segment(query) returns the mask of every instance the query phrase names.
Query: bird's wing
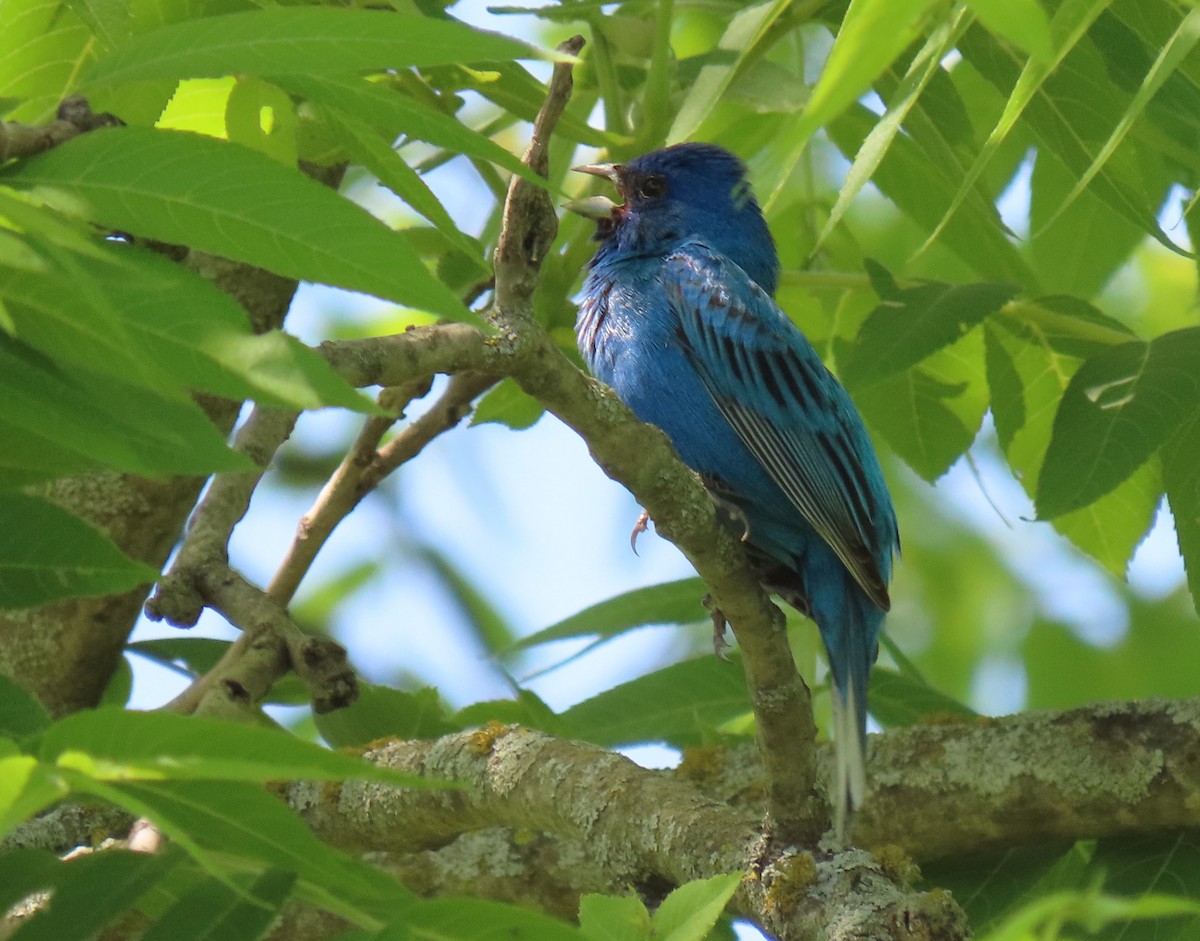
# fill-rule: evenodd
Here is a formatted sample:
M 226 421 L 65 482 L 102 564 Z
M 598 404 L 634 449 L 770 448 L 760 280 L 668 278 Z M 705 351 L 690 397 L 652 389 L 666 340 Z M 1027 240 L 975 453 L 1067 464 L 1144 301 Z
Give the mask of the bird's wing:
M 813 348 L 768 295 L 752 281 L 738 265 L 696 242 L 668 257 L 661 278 L 677 318 L 678 335 L 720 411 L 791 502 L 835 552 L 872 601 L 885 611 L 891 606 L 879 557 L 889 558 L 896 541 L 894 515 L 878 463 L 860 419 L 845 390 L 827 370 Z

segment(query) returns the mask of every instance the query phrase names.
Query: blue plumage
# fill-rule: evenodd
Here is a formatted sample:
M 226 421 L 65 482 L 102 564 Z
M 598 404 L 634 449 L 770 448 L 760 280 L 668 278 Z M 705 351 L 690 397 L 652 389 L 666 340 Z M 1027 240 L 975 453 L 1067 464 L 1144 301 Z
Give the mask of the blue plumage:
M 774 244 L 737 157 L 713 144 L 681 144 L 620 164 L 579 168 L 613 180 L 624 204 L 594 198 L 573 207 L 598 220 L 599 247 L 586 280 L 576 328 L 581 353 L 594 375 L 612 388 L 641 419 L 664 430 L 685 462 L 699 473 L 720 503 L 745 524 L 748 550 L 764 585 L 816 621 L 827 649 L 835 690 L 835 737 L 838 745 L 837 826 L 843 830 L 847 805 L 860 805 L 865 785 L 864 757 L 867 684 L 888 599 L 887 586 L 899 540 L 893 507 L 876 455 L 853 403 L 808 342 L 772 299 L 780 270 Z

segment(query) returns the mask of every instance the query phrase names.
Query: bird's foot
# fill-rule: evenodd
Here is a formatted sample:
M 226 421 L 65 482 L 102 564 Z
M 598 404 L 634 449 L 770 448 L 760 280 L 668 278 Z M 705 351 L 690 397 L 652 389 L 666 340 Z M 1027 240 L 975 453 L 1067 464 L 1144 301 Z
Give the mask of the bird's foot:
M 716 606 L 710 593 L 702 599 L 703 606 L 709 610 L 713 626 L 713 646 L 715 655 L 724 661 L 729 663 L 729 657 L 727 653 L 731 646 L 726 639 L 726 631 L 728 622 L 722 610 Z
M 741 527 L 742 531 L 739 539 L 743 542 L 748 542 L 751 536 L 751 528 L 749 519 L 744 509 L 732 500 L 719 495 L 710 488 L 710 493 L 719 515 L 728 524 Z
M 637 555 L 637 542 L 640 535 L 648 530 L 649 527 L 650 517 L 647 511 L 643 509 L 631 532 L 630 541 L 631 547 L 635 555 Z

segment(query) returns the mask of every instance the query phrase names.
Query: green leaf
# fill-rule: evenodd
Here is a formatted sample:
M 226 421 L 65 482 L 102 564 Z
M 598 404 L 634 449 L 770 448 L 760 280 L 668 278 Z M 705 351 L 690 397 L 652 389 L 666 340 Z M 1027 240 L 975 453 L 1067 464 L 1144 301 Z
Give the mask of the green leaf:
M 534 425 L 545 412 L 544 406 L 531 396 L 526 393 L 511 379 L 505 379 L 485 395 L 476 406 L 471 421 L 472 426 L 492 422 L 504 425 L 514 430 L 524 430 Z
M 53 878 L 53 904 L 45 906 L 33 917 L 22 921 L 19 936 L 22 941 L 61 941 L 68 938 L 93 938 L 107 925 L 134 906 L 136 902 L 165 877 L 181 858 L 172 853 L 148 854 L 113 849 L 89 855 L 84 855 L 42 873 Z
M 1200 462 L 1196 459 L 1200 451 L 1200 415 L 1196 415 L 1173 434 L 1163 451 L 1163 476 L 1166 493 L 1174 520 L 1179 550 L 1184 559 L 1188 582 L 1194 606 L 1200 613 Z
M 105 685 L 98 703 L 99 706 L 123 707 L 127 705 L 132 692 L 133 680 L 132 669 L 128 660 L 125 656 L 120 656 Z
M 1012 356 L 996 336 L 996 328 L 985 324 L 985 359 L 990 399 L 990 406 L 1001 449 L 1007 451 L 1015 435 L 1023 426 L 1026 420 L 1024 390 L 1021 379 L 1013 363 Z
M 1180 23 L 1178 28 L 1163 48 L 1108 138 L 1050 219 L 1054 221 L 1086 188 L 1110 159 L 1129 131 L 1135 121 L 1164 83 L 1181 64 L 1200 40 L 1200 9 L 1191 9 Z
M 582 932 L 593 941 L 645 941 L 651 937 L 651 919 L 645 905 L 636 893 L 621 896 L 609 896 L 597 894 L 585 894 L 580 898 L 579 921 Z
M 1060 845 L 1012 848 L 996 856 L 957 857 L 936 862 L 922 863 L 922 874 L 929 889 L 936 886 L 950 892 L 967 913 L 973 928 L 980 934 L 996 923 L 1016 906 L 1029 899 L 1049 892 L 1038 883 L 1063 860 L 1064 848 Z M 1073 860 L 1074 848 L 1068 851 L 1068 861 Z
M 1054 53 L 1048 17 L 1037 0 L 967 0 L 967 5 L 987 28 L 999 36 L 1012 42 L 1036 59 L 1050 59 Z
M 424 786 L 418 778 L 393 772 L 342 752 L 328 750 L 282 730 L 164 712 L 134 712 L 110 707 L 75 713 L 55 723 L 41 738 L 41 760 L 74 768 L 101 780 L 120 778 L 265 781 L 283 779 L 317 780 L 370 779 L 397 785 Z
M 330 110 L 327 118 L 338 125 L 342 132 L 342 141 L 353 159 L 373 174 L 381 184 L 389 188 L 413 209 L 434 224 L 443 235 L 480 271 L 487 270 L 481 244 L 461 231 L 436 196 L 417 172 L 382 138 L 372 129 L 352 118 L 341 116 Z
M 0 609 L 33 607 L 56 599 L 79 596 L 114 594 L 151 582 L 158 576 L 157 570 L 128 558 L 105 536 L 80 519 L 52 503 L 20 493 L 0 491 L 0 605 Z
M 1130 621 L 1122 639 L 1103 648 L 1085 642 L 1064 625 L 1043 621 L 1035 622 L 1020 649 L 1028 680 L 1029 708 L 1044 709 L 1074 708 L 1099 699 L 1130 700 L 1154 696 L 1185 697 L 1196 695 L 1195 664 L 1200 656 L 1200 631 L 1196 631 L 1195 612 L 1179 593 L 1167 605 L 1148 602 L 1131 595 L 1127 600 Z M 1064 675 L 1064 665 L 1069 663 L 1070 682 Z
M 996 206 L 974 185 L 962 208 L 948 223 L 945 247 L 959 257 L 982 278 L 1014 282 L 1023 285 L 1036 285 L 1036 277 L 1008 239 Z M 872 182 L 904 213 L 925 230 L 933 227 L 953 198 L 955 191 L 954 182 L 920 145 L 904 135 L 898 135 L 876 169 Z M 862 105 L 854 105 L 825 128 L 836 147 L 851 160 L 878 119 Z
M 83 368 L 63 369 L 0 333 L 0 390 L 6 405 L 0 416 L 0 486 L 15 486 L 102 467 L 154 476 L 174 474 L 193 475 L 254 469 L 254 463 L 246 455 L 232 451 L 198 405 L 186 397 L 164 397 L 145 387 L 127 385 L 113 376 L 99 376 Z
M 704 941 L 742 881 L 743 873 L 731 873 L 688 882 L 673 890 L 660 905 L 652 917 L 652 928 L 655 938 L 661 941 Z
M 268 76 L 278 73 L 348 73 L 485 60 L 537 57 L 538 52 L 519 40 L 474 29 L 456 20 L 373 10 L 293 7 L 258 10 L 191 19 L 131 38 L 97 60 L 84 72 L 84 87 L 100 87 L 155 78 L 213 78 L 236 73 Z
M 695 623 L 708 615 L 701 602 L 708 590 L 702 579 L 690 578 L 678 581 L 637 589 L 596 604 L 566 619 L 519 640 L 513 649 L 518 650 L 553 641 L 589 636 L 609 639 L 629 630 L 647 625 Z
M 483 726 L 490 722 L 499 722 L 505 724 L 515 724 L 556 734 L 561 730 L 558 717 L 542 699 L 528 689 L 518 689 L 514 699 L 492 700 L 473 703 L 456 712 L 450 722 L 457 729 Z
M 1049 72 L 1032 59 L 1022 70 L 1011 51 L 978 29 L 967 31 L 960 46 L 962 53 L 999 90 L 1006 93 L 1015 80 L 1017 85 L 987 143 L 968 172 L 950 212 L 945 215 L 925 245 L 936 239 L 978 170 L 1013 129 L 1018 114 L 1012 112 L 1018 98 L 1021 125 L 1035 136 L 1039 149 L 1048 149 L 1069 169 L 1073 179 L 1084 173 L 1094 160 L 1094 154 L 1111 131 L 1113 121 L 1127 95 L 1112 81 L 1112 62 L 1104 61 L 1090 42 L 1079 42 L 1092 21 L 1111 0 L 1072 0 L 1059 6 L 1054 22 L 1063 26 L 1070 49 L 1060 49 Z M 1162 161 L 1161 149 L 1127 141 L 1096 174 L 1088 190 L 1115 212 L 1172 251 L 1180 251 L 1161 229 L 1156 211 L 1172 180 Z M 1024 85 L 1028 78 L 1036 87 Z
M 0 57 L 0 101 L 7 99 L 21 102 L 6 115 L 6 119 L 30 122 L 41 122 L 52 118 L 56 108 L 82 65 L 92 57 L 95 51 L 89 29 L 58 0 L 5 0 L 0 6 L 0 36 L 4 37 L 4 55 Z
M 855 400 L 868 422 L 880 431 L 904 461 L 927 481 L 936 480 L 969 448 L 976 432 L 963 423 L 950 404 L 966 392 L 966 383 L 947 383 L 935 378 L 922 369 L 912 369 L 856 392 Z
M 1012 285 L 989 283 L 960 285 L 931 282 L 905 289 L 886 299 L 869 315 L 859 332 L 856 344 L 845 354 L 839 355 L 839 372 L 848 386 L 864 386 L 910 368 L 934 352 L 958 340 L 977 324 L 998 310 L 1016 294 L 1019 289 Z
M 73 789 L 100 797 L 152 821 L 215 876 L 226 879 L 225 869 L 234 860 L 245 861 L 233 867 L 235 872 L 246 864 L 295 872 L 301 878 L 300 898 L 360 923 L 365 913 L 377 917 L 402 913 L 411 899 L 401 884 L 376 867 L 333 848 L 322 840 L 280 800 L 252 782 L 207 780 L 103 781 L 71 774 Z
M 457 941 L 505 941 L 509 939 L 524 941 L 581 941 L 583 936 L 577 928 L 550 916 L 525 908 L 482 899 L 464 898 L 444 898 L 420 902 L 404 915 L 404 925 L 407 930 L 401 937 L 434 941 L 453 939 Z
M 869 690 L 869 711 L 884 728 L 905 727 L 918 724 L 932 717 L 943 719 L 950 717 L 963 720 L 975 719 L 978 715 L 972 709 L 926 683 L 907 675 L 878 666 L 872 672 Z
M 572 707 L 560 715 L 562 735 L 610 747 L 641 742 L 664 742 L 678 747 L 704 742 L 723 724 L 748 712 L 750 707 L 741 665 L 736 656 L 729 663 L 710 654 L 675 664 L 605 691 Z
M 54 885 L 64 863 L 51 853 L 45 851 L 16 847 L 0 854 L 0 907 L 7 912 L 24 898 L 35 892 L 50 888 Z
M 1065 0 L 1058 8 L 1049 28 L 1054 47 L 1053 55 L 1045 58 L 1037 57 L 1026 61 L 1007 101 L 1003 112 L 961 183 L 949 207 L 917 253 L 922 251 L 938 238 L 1002 143 L 1049 76 L 1085 35 L 1088 28 L 1112 0 Z
M 1031 184 L 1030 228 L 1034 233 L 1028 243 L 1042 288 L 1088 299 L 1099 292 L 1144 238 L 1144 227 L 1135 225 L 1092 192 L 1084 192 L 1062 212 L 1055 212 L 1076 178 L 1048 148 L 1040 148 L 1037 154 Z M 1052 212 L 1057 217 L 1050 222 Z
M 1089 313 L 1088 305 L 1063 305 L 1060 299 L 1046 299 L 1030 304 L 1015 304 L 993 336 L 1004 347 L 1022 383 L 1025 422 L 1013 435 L 1005 450 L 1010 466 L 1028 494 L 1037 494 L 1039 477 L 1062 396 L 1078 367 L 1078 357 L 1099 351 L 1101 356 L 1113 342 L 1125 343 L 1129 336 L 1125 328 L 1116 329 L 1108 319 Z M 1074 512 L 1053 518 L 1054 526 L 1085 551 L 1097 556 L 1114 574 L 1121 574 L 1130 555 L 1148 528 L 1161 492 L 1156 465 L 1151 461 L 1106 496 Z
M 1182 423 L 1200 409 L 1200 376 L 1195 367 L 1200 361 L 1200 327 L 1167 333 L 1147 343 L 1134 341 L 1100 353 L 1086 360 L 1071 379 L 1054 420 L 1053 433 L 1039 479 L 1036 500 L 1039 518 L 1051 518 L 1091 503 L 1131 476 Z
M 785 0 L 768 0 L 743 9 L 731 18 L 711 63 L 704 66 L 695 80 L 687 89 L 685 97 L 677 110 L 674 123 L 667 135 L 668 142 L 676 142 L 692 138 L 716 103 L 721 100 L 744 63 L 750 60 L 772 26 L 789 5 Z
M 90 132 L 0 173 L 0 180 L 22 187 L 39 187 L 43 195 L 52 189 L 86 204 L 95 222 L 148 238 L 191 247 L 264 268 L 284 276 L 330 284 L 461 319 L 471 317 L 459 300 L 428 271 L 403 237 L 362 209 L 319 183 L 256 152 L 202 135 L 124 126 Z
M 969 21 L 963 11 L 959 11 L 953 23 L 944 23 L 935 29 L 911 63 L 894 95 L 888 98 L 889 105 L 886 114 L 874 125 L 856 154 L 832 209 L 817 239 L 817 246 L 822 245 L 841 220 L 854 198 L 875 173 L 909 113 L 933 78 L 941 72 L 943 59 L 952 49 L 962 30 Z
M 390 143 L 398 137 L 420 140 L 442 147 L 453 153 L 477 157 L 502 167 L 542 187 L 548 187 L 546 179 L 538 175 L 513 154 L 485 135 L 465 125 L 456 118 L 432 107 L 398 89 L 349 74 L 275 73 L 270 79 L 293 94 L 324 106 L 346 119 L 373 129 Z
M 292 872 L 269 868 L 250 885 L 237 892 L 227 885 L 214 879 L 206 879 L 185 892 L 174 905 L 153 922 L 140 941 L 257 941 L 272 923 L 294 887 L 296 878 Z
M 66 4 L 88 27 L 94 36 L 107 48 L 112 46 L 130 35 L 133 18 L 128 5 L 120 0 L 67 0 Z
M 1124 578 L 1129 560 L 1150 529 L 1162 498 L 1163 488 L 1159 461 L 1155 459 L 1144 464 L 1114 489 L 1096 501 L 1078 509 L 1055 517 L 1052 522 L 1055 529 L 1097 560 L 1116 578 Z
M 1195 937 L 1200 927 L 1200 897 L 1196 894 L 1200 881 L 1200 844 L 1193 830 L 1181 830 L 1171 833 L 1126 839 L 1108 839 L 1100 841 L 1092 860 L 1093 867 L 1106 873 L 1104 891 L 1122 896 L 1133 907 L 1125 916 L 1114 920 L 1097 937 L 1101 941 L 1182 941 Z M 1139 920 L 1130 923 L 1129 915 Z
M 283 89 L 271 83 L 254 77 L 242 76 L 237 80 L 226 101 L 225 127 L 227 140 L 258 151 L 289 167 L 295 167 L 297 159 L 297 136 L 298 122 L 295 104 Z
M 230 647 L 232 642 L 212 638 L 190 637 L 171 637 L 132 642 L 126 645 L 126 650 L 148 658 L 166 667 L 182 671 L 191 676 L 199 676 L 213 668 Z
M 366 411 L 375 407 L 341 378 L 320 355 L 279 330 L 253 335 L 243 307 L 208 280 L 152 252 L 133 246 L 100 244 L 89 255 L 74 255 L 68 271 L 7 272 L 0 293 L 9 297 L 16 335 L 48 356 L 155 389 L 210 393 L 237 400 L 246 399 L 298 409 L 340 406 Z M 97 318 L 97 309 L 113 311 L 113 324 Z
M 0 786 L 0 839 L 45 808 L 61 800 L 66 794 L 66 787 L 58 778 L 31 756 L 15 754 L 2 755 L 11 744 L 5 739 L 0 739 Z
M 348 707 L 314 717 L 318 729 L 327 742 L 336 748 L 365 746 L 376 740 L 393 737 L 402 739 L 435 738 L 456 730 L 447 718 L 447 710 L 436 689 L 429 687 L 410 692 L 370 684 L 360 680 L 358 699 Z
M 772 188 L 764 206 L 768 210 L 773 206 L 815 131 L 829 123 L 869 90 L 871 83 L 920 35 L 934 0 L 851 0 L 827 59 L 807 104 L 789 133 L 788 156 L 781 162 L 776 185 Z
M 16 739 L 23 739 L 40 732 L 50 725 L 51 720 L 49 714 L 39 701 L 28 691 L 9 676 L 0 673 L 0 736 Z

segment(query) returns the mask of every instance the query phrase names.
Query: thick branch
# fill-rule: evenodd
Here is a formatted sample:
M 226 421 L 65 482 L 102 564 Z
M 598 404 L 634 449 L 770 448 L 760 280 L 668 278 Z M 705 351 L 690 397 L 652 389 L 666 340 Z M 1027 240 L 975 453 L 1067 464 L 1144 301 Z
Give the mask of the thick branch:
M 366 753 L 369 761 L 429 779 L 465 782 L 465 790 L 398 790 L 367 782 L 345 782 L 335 793 L 325 785 L 304 782 L 290 785 L 289 800 L 321 837 L 353 851 L 416 849 L 442 844 L 457 833 L 501 824 L 547 831 L 585 843 L 593 863 L 629 882 L 681 882 L 722 872 L 750 872 L 734 901 L 736 911 L 757 921 L 782 941 L 820 937 L 851 939 L 934 937 L 948 941 L 967 936 L 960 912 L 948 896 L 913 894 L 899 887 L 872 857 L 860 849 L 834 854 L 797 851 L 771 855 L 758 830 L 758 814 L 713 802 L 682 781 L 640 767 L 606 750 L 515 727 L 492 727 L 481 732 L 456 734 L 433 742 L 389 742 Z

